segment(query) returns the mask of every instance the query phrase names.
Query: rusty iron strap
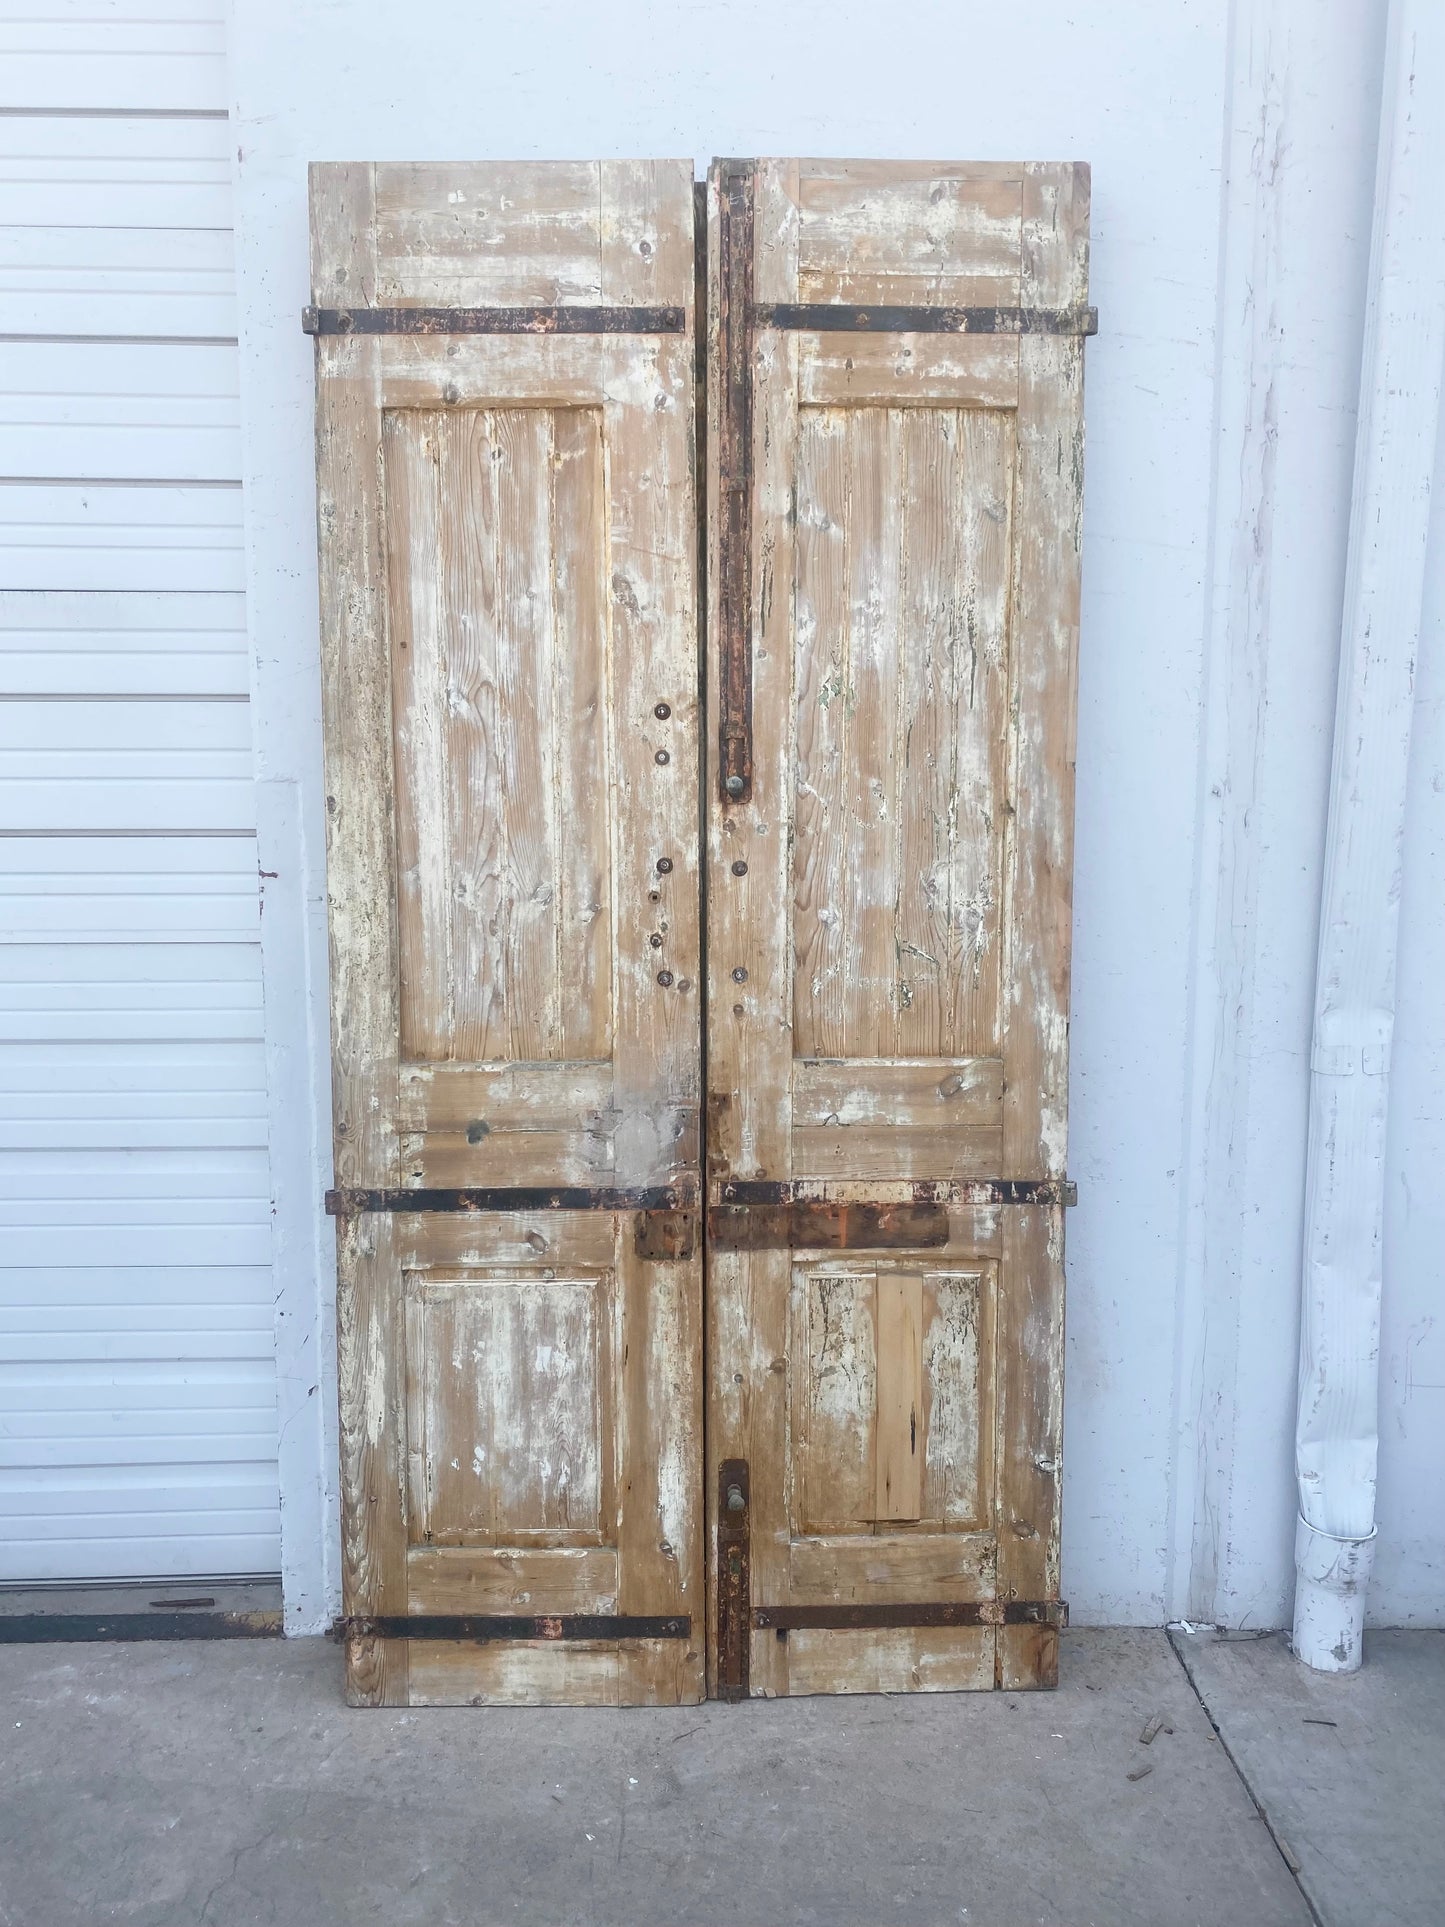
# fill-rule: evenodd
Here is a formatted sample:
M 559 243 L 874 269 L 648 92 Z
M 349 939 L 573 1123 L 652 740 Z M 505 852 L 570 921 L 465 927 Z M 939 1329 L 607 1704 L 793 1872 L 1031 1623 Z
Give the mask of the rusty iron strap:
M 712 1187 L 716 1204 L 727 1206 L 778 1207 L 802 1205 L 831 1207 L 869 1205 L 879 1209 L 910 1205 L 1011 1206 L 1073 1206 L 1077 1201 L 1077 1185 L 1068 1179 L 1010 1180 L 998 1179 L 914 1180 L 865 1182 L 826 1180 L 775 1181 L 724 1179 Z
M 1030 309 L 1003 307 L 917 306 L 881 305 L 855 308 L 841 303 L 821 304 L 757 304 L 752 311 L 754 326 L 788 331 L 864 333 L 936 333 L 1005 336 L 1036 335 L 1096 335 L 1098 328 L 1097 309 L 1090 307 L 1070 309 Z
M 404 307 L 334 309 L 309 306 L 302 310 L 302 331 L 312 335 L 389 335 L 438 336 L 473 334 L 513 336 L 663 334 L 683 333 L 687 327 L 684 307 L 630 307 L 536 306 L 458 308 Z
M 328 1190 L 325 1202 L 328 1215 L 342 1217 L 372 1213 L 450 1213 L 559 1211 L 676 1212 L 698 1205 L 698 1187 L 695 1179 L 685 1179 L 671 1185 L 630 1188 L 561 1186 L 471 1187 L 448 1189 L 374 1189 L 347 1187 Z
M 1062 1628 L 1068 1625 L 1068 1607 L 1064 1601 L 985 1600 L 970 1602 L 942 1602 L 855 1604 L 806 1604 L 756 1607 L 752 1613 L 752 1626 L 759 1630 L 829 1630 L 949 1627 L 969 1627 L 989 1625 L 1038 1625 Z
M 748 1461 L 728 1458 L 719 1465 L 717 1528 L 717 1686 L 720 1699 L 736 1702 L 749 1697 L 751 1628 L 750 1523 L 750 1482 Z
M 349 1638 L 388 1638 L 471 1642 L 648 1639 L 686 1640 L 691 1636 L 691 1615 L 562 1614 L 558 1615 L 356 1615 L 340 1621 L 337 1631 Z
M 812 1203 L 712 1206 L 707 1215 L 707 1237 L 716 1250 L 746 1251 L 788 1248 L 817 1249 L 920 1249 L 947 1245 L 950 1234 L 947 1208 L 938 1204 Z
M 740 804 L 751 799 L 753 778 L 751 617 L 752 611 L 751 501 L 752 489 L 752 300 L 754 261 L 754 164 L 730 159 L 719 168 L 719 358 L 721 391 L 718 425 L 718 570 L 720 630 L 719 697 L 719 781 L 723 803 Z

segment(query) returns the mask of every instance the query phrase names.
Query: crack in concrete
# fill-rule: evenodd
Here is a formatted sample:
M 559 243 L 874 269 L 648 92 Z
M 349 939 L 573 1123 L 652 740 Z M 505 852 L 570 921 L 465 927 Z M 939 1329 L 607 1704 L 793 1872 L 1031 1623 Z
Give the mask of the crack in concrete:
M 1277 1830 L 1264 1803 L 1256 1793 L 1243 1767 L 1230 1746 L 1199 1685 L 1173 1627 L 1165 1629 L 1169 1645 L 1197 1702 L 1207 1718 L 1224 1754 L 1261 1820 L 1309 1914 L 1314 1927 L 1329 1927 L 1303 1882 L 1301 1866 L 1292 1849 Z

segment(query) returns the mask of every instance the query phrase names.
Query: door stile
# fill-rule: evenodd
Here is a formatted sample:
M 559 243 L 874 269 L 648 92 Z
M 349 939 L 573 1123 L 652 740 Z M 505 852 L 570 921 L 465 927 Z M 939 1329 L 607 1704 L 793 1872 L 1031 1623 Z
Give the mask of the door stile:
M 391 882 L 395 865 L 390 657 L 378 453 L 381 444 L 380 351 L 373 339 L 342 338 L 318 345 L 318 513 L 323 542 L 338 562 L 321 570 L 324 721 L 332 752 L 327 774 L 327 866 L 332 915 L 345 919 L 344 937 L 332 945 L 332 1040 L 336 1184 L 398 1185 L 399 1027 L 396 914 Z M 348 1216 L 337 1222 L 338 1269 L 352 1284 L 338 1299 L 343 1609 L 346 1619 L 405 1613 L 403 1471 L 396 1407 L 378 1395 L 402 1341 L 392 1218 Z M 371 300 L 374 288 L 374 169 L 365 163 L 330 170 L 313 189 L 314 292 L 348 303 Z M 407 1696 L 406 1641 L 359 1634 L 348 1641 L 348 1691 L 357 1704 L 405 1704 Z
M 1083 336 L 1037 334 L 1019 341 L 1017 514 L 1013 571 L 1014 670 L 1011 736 L 1010 893 L 1004 1155 L 1009 1176 L 1063 1180 L 1066 1168 L 1075 755 L 1083 454 Z M 1000 1295 L 998 1481 L 1002 1507 L 998 1570 L 1001 1594 L 1044 1600 L 1059 1597 L 1064 1329 L 1064 1223 L 1062 1206 L 1005 1213 Z M 1088 299 L 1089 170 L 1025 169 L 1020 296 L 1026 307 L 1078 311 Z M 1006 1689 L 1057 1680 L 1057 1627 L 1000 1627 L 995 1684 Z

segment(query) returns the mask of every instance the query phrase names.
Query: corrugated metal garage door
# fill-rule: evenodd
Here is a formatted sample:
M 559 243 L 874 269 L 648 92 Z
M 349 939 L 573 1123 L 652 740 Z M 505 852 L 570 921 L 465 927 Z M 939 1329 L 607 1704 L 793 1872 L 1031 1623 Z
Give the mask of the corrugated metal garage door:
M 272 1572 L 280 1563 L 257 883 L 248 716 L 222 0 L 12 0 L 0 8 L 0 589 L 0 1580 Z

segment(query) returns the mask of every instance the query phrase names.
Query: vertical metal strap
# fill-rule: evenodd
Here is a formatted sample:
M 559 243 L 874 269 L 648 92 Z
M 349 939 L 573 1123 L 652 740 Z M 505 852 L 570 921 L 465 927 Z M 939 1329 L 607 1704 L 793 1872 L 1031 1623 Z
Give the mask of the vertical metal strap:
M 733 1458 L 722 1462 L 719 1469 L 717 1528 L 717 1685 L 719 1699 L 734 1701 L 749 1698 L 752 1621 L 750 1565 L 750 1491 L 748 1462 Z
M 754 266 L 754 164 L 734 159 L 719 164 L 719 345 L 721 403 L 718 427 L 720 642 L 719 688 L 721 796 L 726 804 L 749 801 L 753 779 L 751 610 L 752 380 L 752 322 Z

